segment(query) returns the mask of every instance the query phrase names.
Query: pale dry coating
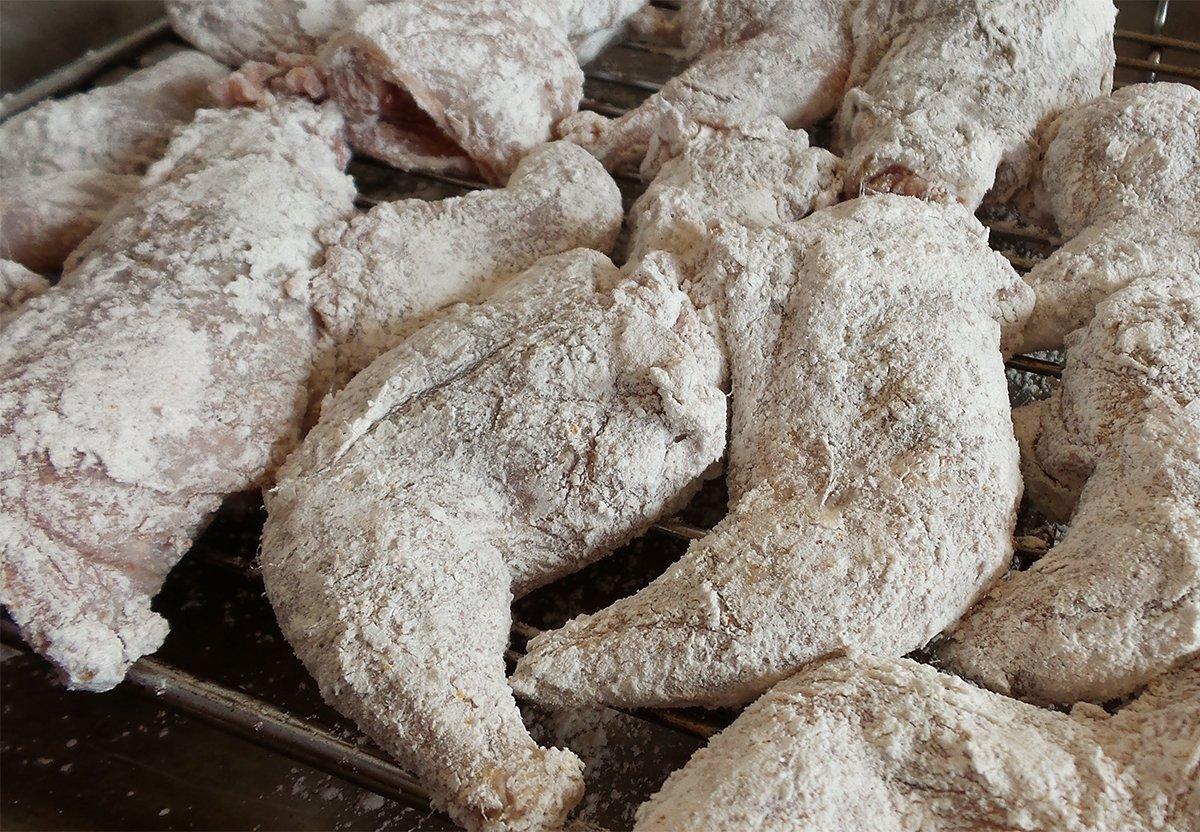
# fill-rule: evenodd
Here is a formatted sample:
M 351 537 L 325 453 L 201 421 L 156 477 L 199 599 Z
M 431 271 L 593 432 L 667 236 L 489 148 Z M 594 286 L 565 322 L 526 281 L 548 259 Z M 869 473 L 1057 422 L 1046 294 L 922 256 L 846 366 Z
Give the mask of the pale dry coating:
M 615 184 L 596 159 L 572 144 L 561 142 L 540 146 L 524 158 L 504 189 L 478 191 L 437 202 L 412 199 L 379 205 L 353 221 L 328 250 L 324 268 L 312 291 L 313 307 L 332 340 L 324 363 L 332 369 L 334 384 L 338 386 L 417 327 L 431 313 L 453 302 L 478 300 L 543 257 L 579 247 L 608 252 L 622 223 L 621 196 Z
M 35 271 L 56 271 L 70 251 L 102 221 L 117 199 L 136 190 L 141 175 L 164 151 L 174 129 L 190 120 L 195 110 L 212 102 L 206 86 L 224 75 L 224 68 L 199 52 L 184 52 L 139 71 L 114 84 L 58 100 L 46 101 L 0 124 L 0 256 L 20 262 Z
M 50 286 L 46 279 L 13 261 L 0 259 L 0 314 L 12 311 L 29 299 L 42 293 Z
M 1064 522 L 1070 518 L 1085 482 L 1091 477 L 1095 466 L 1126 430 L 1136 425 L 1157 402 L 1167 402 L 1180 409 L 1200 399 L 1200 273 L 1142 278 L 1099 305 L 1090 324 L 1068 335 L 1063 379 L 1046 402 L 1036 409 L 1018 412 L 1019 423 L 1025 427 L 1030 448 L 1025 457 L 1025 473 L 1032 499 L 1049 519 Z
M 1111 716 L 1095 706 L 1080 705 L 1068 714 L 1048 711 L 985 691 L 909 660 L 853 656 L 820 663 L 779 684 L 699 752 L 638 810 L 636 832 L 769 832 L 823 832 L 858 829 L 876 832 L 947 832 L 962 830 L 1055 830 L 1059 832 L 1191 832 L 1200 813 L 1200 670 L 1194 662 L 1158 680 L 1135 701 Z
M 1052 128 L 1038 195 L 1066 233 L 1077 236 L 1026 276 L 1038 298 L 1016 347 L 1027 349 L 1068 343 L 1064 382 L 1048 401 L 1015 412 L 1029 497 L 1049 517 L 1064 520 L 1074 514 L 1066 539 L 1030 569 L 999 585 L 953 632 L 940 651 L 953 668 L 995 689 L 1044 702 L 1101 701 L 1128 693 L 1173 662 L 1200 649 L 1200 523 L 1197 411 L 1200 389 L 1200 227 L 1194 212 L 1200 174 L 1200 94 L 1178 84 L 1135 85 L 1062 115 Z
M 60 286 L 28 302 L 6 322 L 0 352 L 0 550 L 3 554 L 3 601 L 31 644 L 58 664 L 74 687 L 102 690 L 119 683 L 130 662 L 159 646 L 168 626 L 149 606 L 163 579 L 225 495 L 259 486 L 297 439 L 317 337 L 305 290 L 322 253 L 316 230 L 351 213 L 353 189 L 337 150 L 342 123 L 334 111 L 299 102 L 271 110 L 200 111 L 147 174 L 143 190 L 122 205 L 72 256 Z
M 1062 115 L 1052 126 L 1037 190 L 1040 206 L 1054 218 L 1068 242 L 1026 276 L 1039 298 L 1017 346 L 1022 351 L 1058 347 L 1066 334 L 1088 322 L 1097 303 L 1139 278 L 1164 274 L 1200 274 L 1200 136 L 1200 91 L 1182 84 L 1156 83 L 1129 86 Z
M 1051 125 L 1039 182 L 1039 199 L 1054 218 L 1064 236 L 1073 238 L 1089 226 L 1126 217 L 1132 212 L 1195 220 L 1200 194 L 1200 89 L 1175 82 L 1130 85 L 1063 114 Z
M 615 705 L 728 705 L 744 703 L 806 663 L 850 645 L 899 655 L 918 647 L 956 620 L 1009 564 L 1013 523 L 1021 486 L 999 346 L 1000 322 L 1013 323 L 1027 311 L 1030 293 L 1005 260 L 986 246 L 986 231 L 961 208 L 882 194 L 845 203 L 778 230 L 728 233 L 706 269 L 727 294 L 724 333 L 733 378 L 733 417 L 728 465 L 730 512 L 718 526 L 646 589 L 603 610 L 533 639 L 512 680 L 517 690 L 548 701 L 594 700 Z
M 631 240 L 628 262 L 635 263 L 654 251 L 668 251 L 680 259 L 686 282 L 695 277 L 705 259 L 710 241 L 724 227 L 734 224 L 755 230 L 792 222 L 838 201 L 842 185 L 840 160 L 824 149 L 810 147 L 805 131 L 790 131 L 779 121 L 764 123 L 761 130 L 753 134 L 703 128 L 685 144 L 685 150 L 666 164 L 630 209 Z M 693 302 L 703 308 L 719 302 L 721 286 L 688 286 Z
M 1098 306 L 1092 323 L 1068 337 L 1064 380 L 1047 401 L 1020 408 L 1014 415 L 1022 442 L 1022 465 L 1031 502 L 1052 519 L 1071 520 L 1065 539 L 1030 568 L 997 585 L 951 632 L 937 650 L 948 667 L 997 691 L 1038 702 L 1069 703 L 1082 699 L 1101 702 L 1127 695 L 1175 663 L 1200 651 L 1200 275 L 1139 280 Z
M 175 31 L 198 48 L 228 64 L 239 65 L 248 61 L 272 62 L 279 53 L 313 54 L 340 29 L 348 28 L 369 4 L 391 2 L 398 0 L 166 0 L 166 11 Z M 646 5 L 646 0 L 524 0 L 527 5 L 540 5 L 556 12 L 563 32 L 577 53 L 581 63 L 588 61 L 623 32 L 626 22 Z
M 846 93 L 836 120 L 835 149 L 846 157 L 848 194 L 879 190 L 957 200 L 973 210 L 984 200 L 1005 202 L 1030 182 L 1038 156 L 1039 131 L 1059 112 L 1111 91 L 1115 10 L 1111 0 L 991 0 L 966 3 L 955 0 L 862 0 L 852 16 L 854 58 Z
M 370 7 L 321 51 L 321 62 L 329 92 L 346 114 L 351 140 L 357 150 L 399 167 L 463 175 L 481 175 L 491 182 L 504 182 L 527 150 L 550 139 L 551 126 L 577 109 L 582 93 L 583 75 L 571 46 L 560 27 L 555 7 L 549 2 L 510 3 L 499 0 L 398 0 Z
M 422 329 L 364 370 L 327 406 L 321 422 L 281 470 L 277 488 L 270 492 L 262 555 L 264 579 L 284 632 L 330 701 L 421 779 L 439 805 L 470 830 L 537 830 L 558 824 L 582 793 L 580 762 L 568 751 L 539 748 L 525 729 L 504 675 L 512 598 L 602 557 L 684 503 L 724 447 L 725 418 L 718 349 L 685 296 L 654 260 L 629 280 L 600 253 L 578 250 L 543 260 L 480 306 L 460 308 Z
M 690 42 L 710 46 L 685 72 L 673 78 L 638 108 L 612 120 L 586 111 L 563 121 L 556 132 L 588 149 L 611 170 L 640 167 L 644 178 L 651 179 L 665 160 L 684 147 L 661 144 L 659 137 L 666 133 L 687 134 L 702 126 L 751 130 L 766 118 L 777 117 L 791 127 L 806 126 L 832 114 L 838 103 L 850 64 L 847 0 L 785 0 L 723 3 L 716 0 L 686 14 L 696 14 L 697 23 L 683 29 Z M 754 21 L 736 29 L 736 36 L 729 28 L 729 4 L 738 15 L 746 14 Z
M 780 8 L 793 0 L 691 0 L 681 5 L 678 15 L 678 23 L 682 44 L 687 58 L 694 61 L 711 52 L 730 47 L 759 34 L 767 28 Z M 844 0 L 843 6 L 851 8 L 854 0 Z
M 247 61 L 273 61 L 278 53 L 312 54 L 333 34 L 351 23 L 373 0 L 166 0 L 166 12 L 175 31 L 198 48 L 227 64 L 239 65 Z

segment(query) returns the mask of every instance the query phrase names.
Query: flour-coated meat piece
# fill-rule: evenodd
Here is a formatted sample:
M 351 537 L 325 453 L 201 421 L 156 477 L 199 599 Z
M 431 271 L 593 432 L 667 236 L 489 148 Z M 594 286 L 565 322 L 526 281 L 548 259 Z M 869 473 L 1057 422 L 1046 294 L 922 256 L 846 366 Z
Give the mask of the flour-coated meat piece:
M 326 405 L 321 421 L 281 470 L 278 487 L 269 493 L 262 555 L 264 581 L 284 633 L 327 699 L 419 778 L 456 821 L 472 830 L 536 830 L 555 827 L 582 794 L 581 763 L 569 751 L 539 748 L 525 728 L 504 675 L 512 599 L 604 556 L 686 502 L 725 445 L 725 416 L 717 346 L 669 272 L 652 260 L 629 279 L 598 252 L 578 250 L 544 259 L 478 306 L 462 306 L 431 323 L 373 362 Z
M 1200 667 L 1194 661 L 1163 677 L 1113 715 L 1089 704 L 1065 713 L 1050 711 L 999 696 L 910 660 L 853 655 L 817 664 L 776 686 L 699 752 L 638 810 L 635 832 L 744 832 L 825 832 L 836 829 L 868 829 L 878 832 L 958 832 L 962 830 L 1039 829 L 1078 832 L 1191 832 L 1200 813 Z
M 195 110 L 213 103 L 207 86 L 225 75 L 224 67 L 198 52 L 187 51 L 140 70 L 115 83 L 61 99 L 45 101 L 0 123 L 0 255 L 38 272 L 56 272 L 72 249 L 102 221 L 118 199 L 136 190 L 147 167 L 162 155 L 174 130 L 191 119 Z
M 102 691 L 120 682 L 130 662 L 159 647 L 167 624 L 149 605 L 165 577 L 227 494 L 259 487 L 296 442 L 307 404 L 307 387 L 318 339 L 306 289 L 323 253 L 317 229 L 352 212 L 353 184 L 343 173 L 342 119 L 331 108 L 293 102 L 270 110 L 204 110 L 173 139 L 164 157 L 151 168 L 142 184 L 70 258 L 59 286 L 28 301 L 5 321 L 0 346 L 0 526 L 4 603 L 31 644 L 61 667 L 73 687 Z

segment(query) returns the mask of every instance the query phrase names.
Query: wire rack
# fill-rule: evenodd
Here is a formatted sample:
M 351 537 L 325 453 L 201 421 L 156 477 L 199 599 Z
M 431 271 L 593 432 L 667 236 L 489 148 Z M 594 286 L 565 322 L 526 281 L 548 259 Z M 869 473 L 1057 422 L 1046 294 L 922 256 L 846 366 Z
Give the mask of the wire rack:
M 419 783 L 364 738 L 351 736 L 313 719 L 302 717 L 261 698 L 149 656 L 131 666 L 128 683 L 154 698 L 155 702 L 209 723 L 223 731 L 394 800 L 422 810 L 429 810 L 428 796 Z M 630 41 L 614 46 L 586 68 L 584 108 L 615 116 L 636 105 L 684 66 L 678 55 L 660 44 Z M 111 71 L 153 60 L 176 42 L 165 18 L 142 28 L 100 50 L 94 51 L 0 102 L 0 118 L 8 116 L 44 99 L 85 89 Z M 1195 84 L 1200 81 L 1200 43 L 1162 35 L 1170 9 L 1169 0 L 1142 5 L 1138 17 L 1150 12 L 1145 31 L 1117 28 L 1118 87 L 1139 81 L 1172 80 Z M 439 199 L 486 186 L 481 182 L 397 171 L 365 160 L 354 160 L 350 170 L 358 185 L 360 208 L 405 197 Z M 1023 227 L 1007 220 L 984 217 L 994 244 L 1018 270 L 1028 269 L 1060 242 L 1040 229 Z M 704 740 L 728 724 L 728 715 L 646 709 L 625 713 Z M 649 534 L 685 541 L 701 538 L 707 530 L 677 519 L 656 524 Z M 252 559 L 210 551 L 204 555 L 210 565 L 234 570 L 251 581 L 259 580 Z M 1015 356 L 1009 363 L 1010 368 L 1043 376 L 1059 377 L 1061 365 L 1032 356 Z M 513 624 L 509 661 L 515 661 L 537 629 L 518 621 Z M 9 648 L 27 651 L 14 624 L 6 619 L 0 622 L 0 637 Z M 641 192 L 643 185 L 631 178 L 617 179 L 627 205 Z M 678 2 L 655 2 L 660 8 L 676 9 Z M 813 135 L 820 144 L 821 129 Z

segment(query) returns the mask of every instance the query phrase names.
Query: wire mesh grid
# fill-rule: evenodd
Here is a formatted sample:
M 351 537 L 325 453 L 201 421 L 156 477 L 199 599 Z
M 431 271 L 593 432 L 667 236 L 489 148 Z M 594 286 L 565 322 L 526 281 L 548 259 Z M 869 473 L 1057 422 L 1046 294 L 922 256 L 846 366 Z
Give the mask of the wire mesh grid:
M 290 712 L 267 700 L 151 656 L 134 663 L 128 678 L 131 685 L 153 697 L 156 702 L 196 718 L 236 736 L 395 801 L 426 811 L 430 805 L 422 786 L 363 737 L 350 737 L 316 720 Z M 661 44 L 629 41 L 615 45 L 586 67 L 584 108 L 616 116 L 636 105 L 684 66 L 679 56 Z M 177 43 L 165 20 L 157 21 L 81 58 L 0 102 L 0 117 L 5 117 L 47 98 L 85 89 L 114 70 L 159 59 Z M 1200 56 L 1200 43 L 1162 35 L 1170 9 L 1169 0 L 1156 0 L 1146 31 L 1118 28 L 1115 35 L 1119 48 L 1117 86 L 1148 80 L 1200 81 L 1200 69 L 1163 58 L 1172 55 Z M 349 167 L 358 185 L 360 207 L 403 198 L 440 199 L 487 186 L 482 183 L 451 177 L 403 172 L 358 158 Z M 1041 229 L 1024 227 L 1006 219 L 983 217 L 995 246 L 1019 269 L 1028 269 L 1060 242 Z M 706 739 L 726 724 L 730 715 L 643 709 L 626 713 L 699 739 Z M 199 554 L 210 566 L 231 569 L 250 582 L 259 580 L 253 560 L 212 550 Z M 656 524 L 648 535 L 689 542 L 705 535 L 707 529 L 679 518 Z M 1038 357 L 1018 355 L 1008 362 L 1010 369 L 1057 378 L 1062 366 Z M 508 658 L 514 661 L 537 629 L 515 620 Z M 14 624 L 5 619 L 0 626 L 3 643 L 13 649 L 27 650 Z M 617 178 L 627 206 L 642 191 L 643 184 L 629 177 Z M 258 533 L 252 519 L 244 524 L 247 535 Z M 678 2 L 655 2 L 667 10 L 677 9 Z M 1130 48 L 1144 50 L 1145 57 L 1129 56 Z M 822 130 L 814 130 L 814 143 L 821 144 Z

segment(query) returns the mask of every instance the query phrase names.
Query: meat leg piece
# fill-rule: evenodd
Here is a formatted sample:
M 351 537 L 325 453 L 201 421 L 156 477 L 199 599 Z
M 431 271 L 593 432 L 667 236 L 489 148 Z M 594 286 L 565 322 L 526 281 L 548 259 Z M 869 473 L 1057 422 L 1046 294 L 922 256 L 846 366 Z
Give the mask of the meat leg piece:
M 562 121 L 556 133 L 587 148 L 611 170 L 641 167 L 644 178 L 652 179 L 664 161 L 682 151 L 687 142 L 660 142 L 662 135 L 690 136 L 701 126 L 749 130 L 768 117 L 777 117 L 791 127 L 808 126 L 835 112 L 851 61 L 846 0 L 709 0 L 685 5 L 681 14 L 693 17 L 681 25 L 689 54 L 696 62 L 635 109 L 613 120 L 585 111 Z
M 996 0 L 984 3 L 964 3 L 957 0 L 862 0 L 852 15 L 854 62 L 836 121 L 835 148 L 847 161 L 846 195 L 884 191 L 959 201 L 973 210 L 985 199 L 1003 203 L 1030 182 L 1037 159 L 1039 132 L 1057 113 L 1111 91 L 1115 11 L 1111 0 Z
M 420 330 L 359 374 L 327 406 L 320 423 L 280 471 L 278 488 L 269 493 L 262 554 L 264 580 L 284 633 L 329 700 L 428 786 L 435 802 L 469 830 L 535 830 L 557 825 L 583 792 L 579 761 L 568 751 L 539 748 L 525 729 L 506 681 L 504 659 L 512 598 L 598 559 L 686 501 L 725 444 L 725 410 L 716 345 L 672 277 L 649 262 L 630 280 L 597 252 L 575 251 L 541 261 L 480 306 L 461 308 Z
M 1139 278 L 1169 274 L 1200 274 L 1200 225 L 1195 206 L 1200 203 L 1200 91 L 1183 84 L 1157 83 L 1130 86 L 1061 115 L 1051 127 L 1036 196 L 1041 207 L 1054 218 L 1068 242 L 1026 276 L 1038 300 L 1021 333 L 1018 351 L 1058 348 L 1067 334 L 1090 321 L 1096 304 Z
M 514 689 L 546 702 L 598 701 L 619 706 L 741 705 L 805 664 L 849 645 L 901 654 L 920 646 L 957 619 L 1010 563 L 1011 533 L 1021 486 L 999 345 L 1000 321 L 1015 322 L 1028 309 L 1029 291 L 1003 259 L 986 247 L 986 231 L 962 209 L 893 196 L 874 196 L 825 209 L 798 223 L 758 233 L 730 232 L 705 270 L 727 291 L 724 332 L 733 379 L 733 418 L 728 469 L 730 512 L 714 530 L 643 591 L 532 640 L 512 679 Z
M 1194 217 L 1200 177 L 1200 94 L 1179 84 L 1131 85 L 1061 116 L 1051 129 L 1039 196 L 1065 234 L 1075 237 L 1026 276 L 1038 299 L 1021 333 L 1020 349 L 1057 346 L 1072 327 L 1087 324 L 1066 337 L 1068 356 L 1062 384 L 1047 401 L 1014 412 L 1023 448 L 1023 467 L 1030 500 L 1049 517 L 1072 521 L 1066 539 L 1028 570 L 997 586 L 949 635 L 939 652 L 952 668 L 996 690 L 1040 702 L 1104 701 L 1127 694 L 1167 666 L 1200 650 L 1200 508 L 1196 496 L 1200 480 L 1198 417 L 1200 413 L 1200 226 Z
M 322 252 L 316 230 L 351 213 L 354 189 L 342 170 L 341 119 L 330 109 L 294 102 L 271 110 L 202 111 L 172 141 L 164 158 L 151 168 L 140 190 L 70 257 L 61 284 L 7 318 L 0 344 L 0 542 L 4 603 L 31 644 L 61 667 L 73 687 L 101 691 L 119 683 L 132 660 L 159 647 L 167 625 L 149 606 L 164 578 L 225 495 L 259 486 L 297 440 L 317 339 L 305 289 Z
M 197 52 L 184 52 L 141 70 L 116 83 L 62 99 L 46 101 L 0 124 L 0 254 L 40 273 L 57 271 L 70 251 L 99 224 L 118 199 L 136 190 L 144 170 L 162 155 L 175 127 L 190 121 L 195 110 L 212 102 L 206 86 L 224 76 L 225 68 Z
M 1052 518 L 1071 521 L 1066 538 L 1030 568 L 999 584 L 952 630 L 937 651 L 948 667 L 997 691 L 1041 703 L 1103 702 L 1130 694 L 1166 668 L 1200 651 L 1200 329 L 1200 275 L 1139 280 L 1100 305 L 1091 325 L 1070 335 L 1063 381 L 1048 400 L 1019 409 L 1015 415 L 1022 440 L 1023 466 L 1031 501 Z
M 748 829 L 823 832 L 834 829 L 867 829 L 883 832 L 1034 829 L 1082 832 L 1188 832 L 1200 815 L 1200 668 L 1194 661 L 1161 678 L 1113 716 L 1086 703 L 1067 713 L 1048 711 L 982 690 L 926 666 L 902 659 L 851 656 L 814 665 L 774 688 L 699 752 L 638 810 L 636 832 L 741 832 Z
M 355 219 L 328 251 L 320 279 L 313 284 L 312 303 L 333 343 L 325 364 L 331 364 L 336 387 L 418 327 L 429 314 L 452 303 L 478 300 L 543 257 L 579 247 L 609 252 L 619 230 L 623 216 L 620 194 L 614 182 L 594 158 L 570 143 L 560 142 L 538 147 L 525 157 L 503 189 L 476 191 L 462 197 L 433 202 L 411 199 L 376 206 L 367 214 Z

